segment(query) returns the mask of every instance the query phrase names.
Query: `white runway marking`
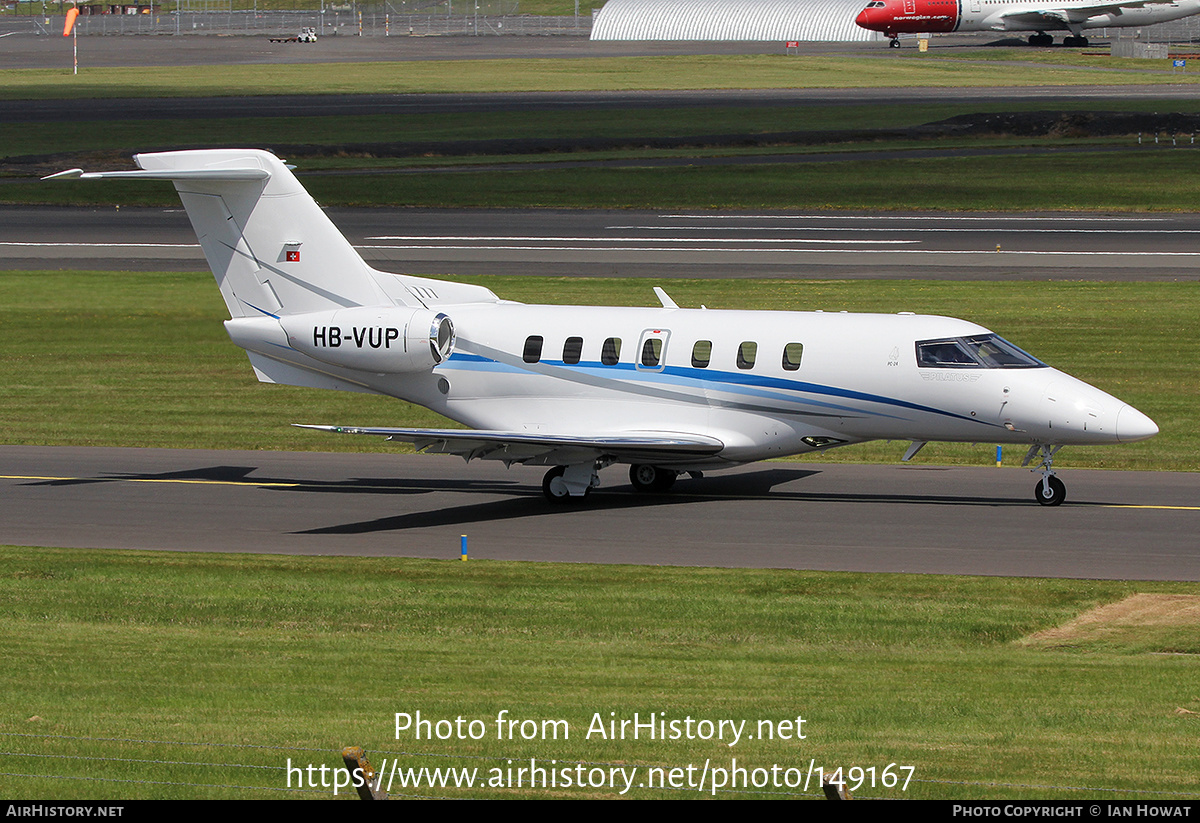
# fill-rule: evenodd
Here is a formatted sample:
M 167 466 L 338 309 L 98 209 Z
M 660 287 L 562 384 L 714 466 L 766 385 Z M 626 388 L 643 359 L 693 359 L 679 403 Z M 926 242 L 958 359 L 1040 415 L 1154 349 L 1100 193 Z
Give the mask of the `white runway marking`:
M 668 242 L 685 244 L 712 243 L 780 244 L 785 243 L 807 243 L 822 244 L 845 243 L 882 244 L 892 245 L 917 243 L 915 240 L 882 240 L 779 238 L 682 238 L 598 237 L 549 237 L 527 236 L 400 236 L 368 236 L 365 240 L 380 241 L 436 241 L 525 243 L 544 242 L 608 243 L 613 242 L 631 243 Z
M 1053 216 L 1007 216 L 993 215 L 985 216 L 925 215 L 910 216 L 878 214 L 874 215 L 821 215 L 741 214 L 669 214 L 657 215 L 662 219 L 732 220 L 807 220 L 882 221 L 917 221 L 933 223 L 942 222 L 981 222 L 992 223 L 1009 222 L 1022 223 L 1026 222 L 1041 223 L 1063 222 L 1067 223 L 1082 222 L 1165 222 L 1170 219 L 1166 217 L 1143 217 Z
M 693 226 L 675 225 L 671 226 L 608 226 L 613 230 L 670 231 L 702 231 L 706 232 L 727 231 L 798 232 L 802 231 L 827 232 L 841 231 L 897 233 L 934 233 L 941 234 L 964 233 L 978 233 L 982 230 L 977 227 L 937 227 L 931 228 L 909 227 L 841 227 L 819 226 L 782 226 L 762 227 L 740 226 Z M 1032 228 L 1021 226 L 1009 228 L 997 228 L 992 231 L 1007 233 L 1036 234 L 1048 233 L 1059 234 L 1105 234 L 1167 235 L 1174 234 L 1189 235 L 1200 234 L 1200 230 L 1182 229 L 1088 229 L 1066 228 Z M 857 242 L 873 242 L 869 241 L 852 241 Z
M 610 252 L 670 252 L 680 254 L 692 252 L 723 252 L 774 253 L 792 251 L 815 255 L 828 254 L 885 255 L 954 255 L 1023 256 L 1104 257 L 1134 259 L 1152 257 L 1200 258 L 1200 252 L 1119 252 L 1097 251 L 1035 251 L 982 249 L 968 250 L 925 249 L 813 248 L 786 246 L 757 249 L 740 249 L 728 247 L 693 247 L 689 248 L 644 246 L 580 246 L 466 245 L 446 244 L 363 245 L 357 245 L 357 249 L 384 250 L 481 250 L 504 251 L 573 251 Z
M 141 243 L 52 242 L 0 241 L 0 246 L 13 247 L 40 248 L 53 247 L 58 248 L 62 247 L 73 248 L 124 248 L 128 249 L 147 248 L 200 248 L 197 243 L 185 244 Z

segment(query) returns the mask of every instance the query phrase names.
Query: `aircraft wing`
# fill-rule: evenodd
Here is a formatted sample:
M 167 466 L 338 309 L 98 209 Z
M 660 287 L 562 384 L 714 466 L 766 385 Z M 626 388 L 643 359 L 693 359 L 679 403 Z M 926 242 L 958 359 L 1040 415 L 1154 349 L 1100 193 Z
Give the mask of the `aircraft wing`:
M 714 455 L 724 448 L 724 443 L 715 438 L 703 435 L 662 432 L 624 433 L 594 437 L 537 433 L 473 430 L 333 426 L 294 424 L 298 427 L 328 432 L 380 436 L 388 440 L 413 443 L 419 452 L 454 454 L 466 459 L 489 459 L 534 465 L 567 465 L 605 457 L 631 463 L 668 463 Z
M 1153 5 L 1174 5 L 1170 0 L 1120 0 L 1116 2 L 1100 2 L 1085 6 L 1069 8 L 1060 8 L 1048 7 L 1041 9 L 1029 9 L 1003 14 L 1002 20 L 1032 25 L 1043 24 L 1050 26 L 1061 23 L 1081 23 L 1093 17 L 1106 14 L 1120 14 L 1127 10 L 1138 9 Z

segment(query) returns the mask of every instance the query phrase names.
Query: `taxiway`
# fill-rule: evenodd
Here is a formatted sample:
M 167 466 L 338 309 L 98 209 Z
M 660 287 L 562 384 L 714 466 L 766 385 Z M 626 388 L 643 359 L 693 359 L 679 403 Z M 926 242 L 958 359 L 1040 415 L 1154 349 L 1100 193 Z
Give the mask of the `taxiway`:
M 664 212 L 565 210 L 330 209 L 329 215 L 369 262 L 383 270 L 431 276 L 491 274 L 673 278 L 908 278 L 954 280 L 1200 280 L 1200 215 L 1188 213 L 1109 215 L 1053 213 L 1035 214 L 732 212 Z M 0 207 L 0 269 L 208 270 L 183 209 L 31 207 Z
M 1200 474 L 1062 470 L 1069 498 L 1059 509 L 1040 508 L 1030 499 L 1036 476 L 1024 469 L 829 465 L 811 461 L 764 463 L 679 482 L 670 495 L 634 495 L 620 465 L 601 472 L 604 483 L 582 506 L 552 507 L 540 493 L 541 470 L 413 454 L 334 454 L 140 449 L 0 447 L 0 544 L 162 550 L 459 558 L 460 536 L 467 533 L 471 557 L 489 559 L 1150 580 L 1200 580 Z

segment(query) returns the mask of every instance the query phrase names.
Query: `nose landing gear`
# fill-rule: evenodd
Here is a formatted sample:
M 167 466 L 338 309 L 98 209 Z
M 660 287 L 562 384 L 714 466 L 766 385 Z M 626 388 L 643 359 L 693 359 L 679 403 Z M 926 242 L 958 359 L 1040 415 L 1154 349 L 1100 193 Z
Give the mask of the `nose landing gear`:
M 1043 478 L 1035 485 L 1034 496 L 1039 504 L 1045 506 L 1058 506 L 1065 500 L 1066 494 L 1065 484 L 1055 476 L 1052 466 L 1054 455 L 1062 446 L 1044 444 L 1031 446 L 1021 465 L 1027 466 L 1036 455 L 1041 454 L 1042 458 L 1040 465 L 1032 470 L 1041 474 Z

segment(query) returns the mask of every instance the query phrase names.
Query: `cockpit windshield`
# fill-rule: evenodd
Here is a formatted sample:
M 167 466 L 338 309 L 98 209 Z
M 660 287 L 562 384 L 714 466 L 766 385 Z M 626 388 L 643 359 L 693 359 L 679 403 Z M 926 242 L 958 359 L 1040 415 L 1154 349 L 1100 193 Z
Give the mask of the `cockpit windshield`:
M 923 368 L 1046 368 L 1046 364 L 995 334 L 984 334 L 975 336 L 923 341 L 916 342 L 917 365 Z

